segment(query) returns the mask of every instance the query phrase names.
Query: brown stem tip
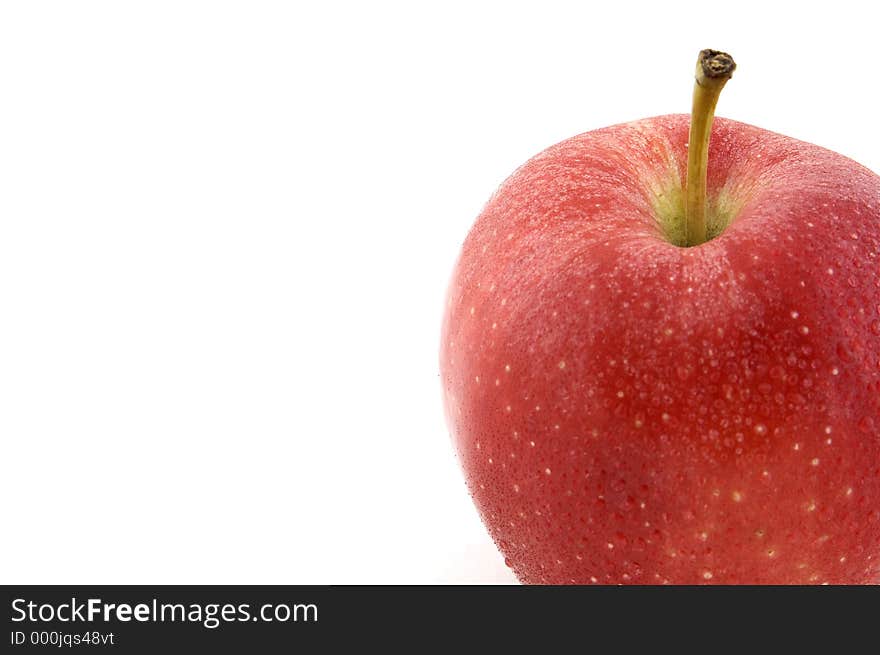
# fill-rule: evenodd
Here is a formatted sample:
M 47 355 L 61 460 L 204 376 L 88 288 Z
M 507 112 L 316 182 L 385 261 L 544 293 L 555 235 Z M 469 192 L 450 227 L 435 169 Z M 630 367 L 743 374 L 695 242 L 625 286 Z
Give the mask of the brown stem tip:
M 704 78 L 715 79 L 719 78 L 730 79 L 736 67 L 735 60 L 728 54 L 723 52 L 710 49 L 703 49 L 699 55 L 699 69 L 697 79 L 700 80 L 699 71 Z

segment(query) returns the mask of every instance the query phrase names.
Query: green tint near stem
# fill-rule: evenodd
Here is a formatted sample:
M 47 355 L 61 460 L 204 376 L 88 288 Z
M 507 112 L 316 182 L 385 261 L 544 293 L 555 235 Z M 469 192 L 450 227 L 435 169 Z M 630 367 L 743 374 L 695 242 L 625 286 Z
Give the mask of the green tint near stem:
M 660 191 L 656 192 L 653 199 L 653 210 L 662 233 L 670 243 L 683 247 L 687 246 L 685 231 L 685 192 L 679 184 L 671 184 Z M 713 239 L 723 232 L 745 204 L 746 194 L 734 194 L 725 187 L 714 193 L 707 194 L 705 209 L 706 241 Z

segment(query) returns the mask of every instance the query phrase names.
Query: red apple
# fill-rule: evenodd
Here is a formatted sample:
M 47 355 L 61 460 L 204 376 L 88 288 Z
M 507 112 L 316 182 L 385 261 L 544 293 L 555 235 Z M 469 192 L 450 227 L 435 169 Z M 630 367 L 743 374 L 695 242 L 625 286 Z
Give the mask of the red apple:
M 689 248 L 676 245 L 685 208 L 690 116 L 670 114 L 581 134 L 545 150 L 516 171 L 491 198 L 466 239 L 450 285 L 442 338 L 441 369 L 447 417 L 469 490 L 489 532 L 519 579 L 526 583 L 738 584 L 879 583 L 880 571 L 880 178 L 862 166 L 827 149 L 730 120 L 712 120 L 706 189 L 707 241 Z

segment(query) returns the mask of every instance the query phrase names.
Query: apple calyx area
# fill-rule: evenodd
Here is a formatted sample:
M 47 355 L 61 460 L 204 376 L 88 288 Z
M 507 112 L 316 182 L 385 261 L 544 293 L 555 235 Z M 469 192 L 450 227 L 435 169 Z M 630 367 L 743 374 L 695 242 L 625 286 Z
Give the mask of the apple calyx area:
M 730 54 L 705 48 L 699 54 L 696 67 L 688 151 L 687 178 L 684 199 L 684 212 L 678 212 L 667 221 L 667 238 L 676 245 L 687 247 L 699 245 L 716 236 L 726 225 L 730 218 L 720 220 L 708 218 L 707 186 L 708 150 L 715 109 L 721 91 L 737 66 Z

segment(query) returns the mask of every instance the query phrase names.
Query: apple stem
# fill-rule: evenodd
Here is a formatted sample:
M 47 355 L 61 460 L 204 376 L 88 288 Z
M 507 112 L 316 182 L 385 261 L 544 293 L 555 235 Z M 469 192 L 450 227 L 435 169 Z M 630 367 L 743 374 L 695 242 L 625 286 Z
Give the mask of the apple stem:
M 685 246 L 695 246 L 707 241 L 707 200 L 706 195 L 708 156 L 708 149 L 715 108 L 722 89 L 737 66 L 729 54 L 705 48 L 699 54 L 696 69 L 688 150 L 687 183 L 685 206 Z

